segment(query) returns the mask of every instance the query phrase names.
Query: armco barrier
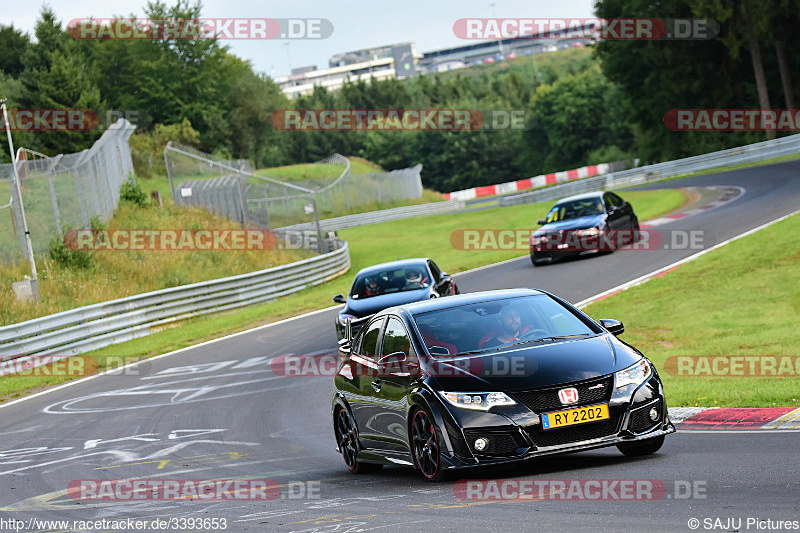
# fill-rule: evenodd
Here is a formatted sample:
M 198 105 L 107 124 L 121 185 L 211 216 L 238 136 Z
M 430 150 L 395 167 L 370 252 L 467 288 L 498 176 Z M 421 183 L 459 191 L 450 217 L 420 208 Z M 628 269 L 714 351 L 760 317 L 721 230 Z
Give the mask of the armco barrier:
M 414 217 L 444 213 L 464 209 L 465 205 L 464 201 L 446 201 L 444 202 L 434 202 L 426 204 L 414 205 L 351 215 L 322 220 L 320 220 L 320 225 L 323 232 L 333 231 L 389 221 L 397 220 Z M 282 230 L 291 231 L 314 230 L 314 225 L 310 223 L 282 227 L 274 231 L 279 234 Z
M 5 360 L 28 355 L 73 355 L 151 334 L 160 326 L 195 316 L 265 302 L 319 284 L 345 273 L 350 267 L 349 247 L 346 242 L 338 241 L 339 248 L 329 253 L 305 260 L 260 271 L 161 290 L 87 306 L 11 325 L 0 327 L 0 357 Z
M 749 163 L 758 162 L 778 157 L 800 153 L 800 134 L 701 155 L 617 172 L 564 184 L 540 190 L 500 198 L 498 204 L 502 207 L 547 201 L 553 201 L 571 195 L 651 182 L 671 177 L 712 169 L 719 169 Z
M 570 181 L 592 177 L 625 168 L 625 161 L 617 161 L 617 162 L 598 164 L 565 171 L 559 172 L 503 183 L 478 187 L 446 193 L 445 197 L 451 200 L 469 200 L 482 197 L 506 194 L 523 190 L 547 186 Z

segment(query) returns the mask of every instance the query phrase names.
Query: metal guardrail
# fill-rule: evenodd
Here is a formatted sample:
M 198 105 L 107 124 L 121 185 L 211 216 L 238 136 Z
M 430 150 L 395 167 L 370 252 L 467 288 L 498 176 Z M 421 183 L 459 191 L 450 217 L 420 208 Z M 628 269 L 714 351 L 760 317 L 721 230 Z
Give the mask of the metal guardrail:
M 161 326 L 195 316 L 265 302 L 322 283 L 345 273 L 350 267 L 349 248 L 347 242 L 337 241 L 338 248 L 324 255 L 260 271 L 155 291 L 83 307 L 11 325 L 0 327 L 0 357 L 5 360 L 31 355 L 74 355 L 151 334 Z
M 791 136 L 682 159 L 655 164 L 584 179 L 531 192 L 507 196 L 500 199 L 498 203 L 502 207 L 547 201 L 554 201 L 571 195 L 651 182 L 675 176 L 713 169 L 718 169 L 766 160 L 787 155 L 800 154 L 800 134 Z
M 465 208 L 465 201 L 453 200 L 452 201 L 436 202 L 401 207 L 320 220 L 320 225 L 323 232 L 334 231 L 384 222 L 420 216 L 437 214 L 460 210 Z M 316 228 L 310 223 L 294 225 L 276 229 L 275 232 L 279 234 L 283 231 L 308 231 Z

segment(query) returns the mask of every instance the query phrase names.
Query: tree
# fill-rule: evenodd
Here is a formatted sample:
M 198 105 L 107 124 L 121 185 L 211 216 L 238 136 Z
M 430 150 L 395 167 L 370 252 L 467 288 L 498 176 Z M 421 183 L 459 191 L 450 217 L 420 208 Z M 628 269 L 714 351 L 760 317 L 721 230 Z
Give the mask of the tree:
M 35 27 L 36 43 L 29 45 L 23 59 L 24 68 L 20 75 L 22 87 L 18 102 L 21 108 L 46 110 L 65 109 L 98 110 L 103 106 L 99 90 L 94 82 L 98 76 L 93 65 L 81 51 L 81 46 L 77 41 L 71 40 L 49 8 L 43 8 Z M 55 130 L 32 133 L 24 136 L 26 146 L 50 155 L 76 152 L 88 147 L 100 134 L 98 130 L 76 131 Z
M 25 54 L 30 43 L 29 36 L 21 31 L 14 28 L 13 24 L 8 26 L 0 24 L 0 71 L 16 79 L 23 70 L 23 64 L 22 59 Z

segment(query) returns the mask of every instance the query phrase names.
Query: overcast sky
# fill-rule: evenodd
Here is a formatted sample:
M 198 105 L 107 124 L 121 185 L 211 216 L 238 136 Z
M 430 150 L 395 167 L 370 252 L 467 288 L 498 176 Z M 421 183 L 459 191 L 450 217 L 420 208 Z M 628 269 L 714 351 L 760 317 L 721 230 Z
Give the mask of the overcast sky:
M 233 54 L 251 61 L 256 70 L 274 76 L 287 75 L 291 68 L 308 65 L 325 68 L 332 54 L 353 50 L 408 41 L 415 42 L 419 52 L 467 44 L 453 35 L 453 23 L 460 18 L 587 18 L 592 16 L 594 0 L 495 0 L 493 8 L 490 1 L 462 0 L 380 0 L 366 1 L 308 0 L 204 0 L 202 12 L 203 17 L 222 18 L 324 18 L 333 24 L 333 34 L 325 40 L 225 40 Z M 52 7 L 64 26 L 70 20 L 90 17 L 99 18 L 133 14 L 143 17 L 146 0 L 49 0 L 48 5 Z M 4 0 L 0 18 L 1 24 L 11 24 L 33 35 L 34 26 L 43 5 L 35 0 Z M 167 5 L 173 5 L 175 0 L 166 0 Z

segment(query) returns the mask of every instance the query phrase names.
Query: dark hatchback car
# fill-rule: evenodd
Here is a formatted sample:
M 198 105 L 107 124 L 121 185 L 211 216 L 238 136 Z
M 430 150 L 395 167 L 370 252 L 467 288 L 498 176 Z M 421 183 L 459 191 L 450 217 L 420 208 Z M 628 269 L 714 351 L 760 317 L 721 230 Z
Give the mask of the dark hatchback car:
M 334 296 L 333 302 L 346 304 L 339 312 L 335 324 L 338 340 L 344 337 L 345 322 L 352 321 L 353 332 L 358 331 L 366 318 L 386 308 L 412 302 L 450 295 L 459 293 L 455 283 L 450 275 L 443 271 L 430 258 L 415 258 L 374 265 L 360 270 L 355 277 L 347 298 L 341 294 Z
M 332 412 L 336 441 L 348 470 L 357 473 L 379 470 L 383 464 L 414 466 L 429 480 L 441 480 L 451 470 L 520 461 L 545 455 L 614 446 L 627 456 L 651 454 L 661 448 L 665 435 L 676 431 L 668 416 L 662 384 L 653 365 L 637 350 L 616 337 L 625 330 L 620 322 L 612 320 L 595 321 L 558 297 L 539 290 L 520 289 L 474 293 L 389 308 L 372 317 L 358 335 L 340 342 L 340 364 L 334 380 Z
M 613 192 L 594 192 L 564 198 L 553 206 L 544 220 L 539 220 L 540 228 L 534 231 L 530 238 L 530 256 L 534 266 L 550 263 L 558 259 L 570 256 L 594 254 L 600 252 L 611 252 L 623 245 L 634 242 L 639 228 L 638 219 L 629 203 Z

